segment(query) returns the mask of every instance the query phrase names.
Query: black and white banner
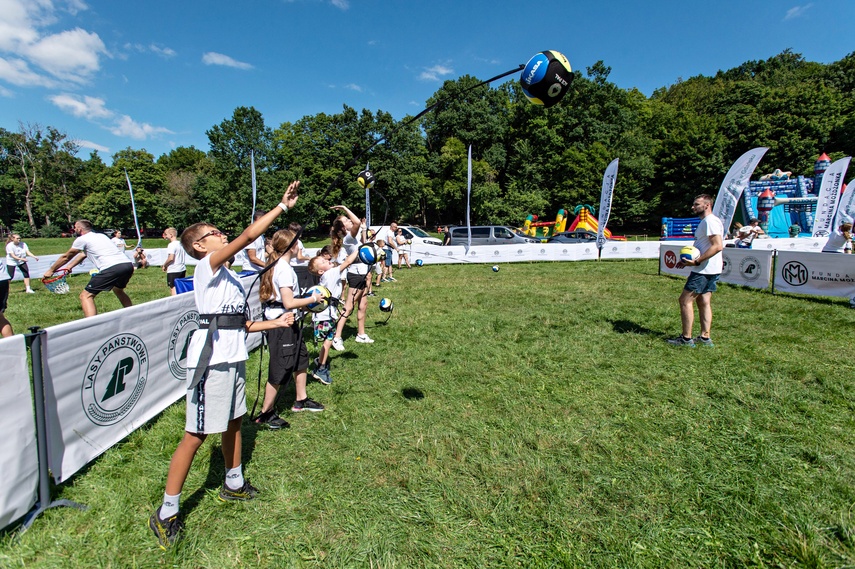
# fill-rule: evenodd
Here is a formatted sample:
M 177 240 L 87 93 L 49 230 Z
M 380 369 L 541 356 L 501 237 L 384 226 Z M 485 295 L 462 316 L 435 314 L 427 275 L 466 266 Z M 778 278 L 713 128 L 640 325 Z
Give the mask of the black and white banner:
M 775 269 L 774 290 L 793 293 L 853 298 L 855 294 L 855 255 L 835 253 L 812 253 L 779 251 Z
M 720 277 L 721 282 L 759 288 L 768 288 L 770 284 L 774 252 L 766 250 L 739 249 L 730 247 L 726 247 L 723 252 L 723 270 Z M 679 260 L 679 251 L 686 244 L 662 244 L 660 251 L 660 269 L 662 273 L 678 275 L 687 277 L 694 267 L 675 268 Z
M 38 454 L 34 415 L 30 386 L 30 376 L 25 338 L 22 334 L 0 340 L 0 367 L 3 371 L 3 396 L 0 400 L 0 431 L 3 435 L 0 439 L 0 459 L 2 463 L 3 483 L 0 487 L 0 530 L 26 514 L 38 500 Z

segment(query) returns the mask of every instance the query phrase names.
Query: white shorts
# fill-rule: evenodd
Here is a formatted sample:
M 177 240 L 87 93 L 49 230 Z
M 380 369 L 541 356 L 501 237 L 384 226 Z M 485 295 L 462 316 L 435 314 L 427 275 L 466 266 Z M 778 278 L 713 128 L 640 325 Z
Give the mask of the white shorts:
M 208 366 L 206 373 L 195 387 L 187 390 L 186 399 L 186 417 L 185 430 L 190 433 L 203 434 L 221 433 L 226 431 L 231 420 L 246 415 L 245 378 L 245 361 L 233 363 L 223 363 Z M 192 370 L 188 370 L 188 377 L 192 377 Z

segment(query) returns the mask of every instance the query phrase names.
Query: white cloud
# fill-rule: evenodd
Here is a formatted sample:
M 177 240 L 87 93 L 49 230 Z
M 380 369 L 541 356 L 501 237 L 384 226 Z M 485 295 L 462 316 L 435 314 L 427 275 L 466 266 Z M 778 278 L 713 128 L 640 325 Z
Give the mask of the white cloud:
M 444 65 L 436 65 L 425 69 L 419 76 L 420 80 L 436 81 L 440 80 L 442 76 L 453 74 L 453 69 Z
M 201 59 L 207 65 L 217 65 L 247 70 L 250 69 L 254 69 L 252 65 L 247 63 L 238 61 L 226 55 L 214 52 L 206 52 Z
M 73 141 L 81 148 L 86 148 L 98 151 L 104 153 L 110 153 L 110 148 L 87 140 L 77 139 Z
M 170 58 L 176 56 L 178 52 L 168 47 L 164 47 L 153 43 L 148 45 L 144 45 L 139 43 L 127 43 L 122 47 L 127 50 L 133 50 L 142 53 L 146 53 L 151 52 L 165 58 Z
M 349 8 L 349 4 L 348 0 L 331 0 L 331 4 L 334 6 L 343 10 L 347 10 Z
M 0 85 L 0 97 L 8 98 L 12 98 L 15 96 L 14 92 Z
M 784 20 L 790 20 L 798 18 L 804 15 L 813 5 L 813 3 L 811 3 L 801 6 L 796 6 L 789 9 L 786 13 Z
M 97 34 L 87 32 L 79 28 L 48 36 L 28 46 L 24 50 L 29 59 L 56 77 L 75 82 L 84 82 L 100 69 L 100 56 L 107 53 L 106 47 Z
M 87 96 L 80 96 L 64 93 L 65 94 L 55 95 L 48 98 L 51 102 L 62 110 L 71 114 L 77 117 L 81 117 L 90 120 L 113 117 L 115 113 L 105 107 L 105 102 L 103 99 Z
M 346 87 L 344 88 L 358 92 L 363 92 L 363 88 L 358 85 L 351 83 L 344 86 Z
M 49 78 L 32 71 L 27 63 L 20 59 L 6 59 L 0 56 L 0 80 L 4 80 L 14 85 L 25 87 L 39 86 L 44 87 L 53 87 L 56 83 Z
M 123 115 L 115 121 L 114 125 L 107 128 L 111 133 L 117 136 L 125 136 L 139 140 L 143 140 L 161 134 L 175 134 L 167 128 L 153 126 L 147 123 L 139 123 L 127 115 Z

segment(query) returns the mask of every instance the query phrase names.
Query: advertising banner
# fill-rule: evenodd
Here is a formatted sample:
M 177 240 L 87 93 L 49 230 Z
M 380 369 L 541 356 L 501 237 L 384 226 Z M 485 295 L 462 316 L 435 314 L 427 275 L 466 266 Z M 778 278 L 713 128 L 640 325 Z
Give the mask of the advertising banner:
M 0 428 L 4 434 L 0 441 L 0 457 L 4 482 L 0 489 L 0 528 L 4 528 L 27 513 L 38 500 L 38 454 L 33 405 L 30 387 L 30 376 L 25 338 L 21 334 L 0 340 L 0 367 L 3 371 L 4 394 L 0 401 Z
M 855 255 L 835 253 L 815 253 L 779 251 L 776 264 L 773 289 L 777 291 L 804 294 L 852 298 L 855 294 Z
M 823 175 L 818 197 L 812 233 L 813 237 L 827 237 L 837 228 L 832 226 L 838 207 L 838 201 L 841 195 L 845 174 L 852 157 L 844 157 L 831 164 Z
M 739 198 L 744 190 L 749 184 L 750 178 L 764 154 L 768 151 L 768 147 L 759 147 L 751 150 L 742 155 L 731 167 L 723 180 L 714 204 L 712 212 L 722 221 L 725 231 L 729 228 L 735 214 Z
M 721 282 L 746 286 L 762 289 L 769 288 L 771 280 L 774 252 L 766 250 L 757 250 L 726 247 L 723 252 L 723 268 L 720 278 Z

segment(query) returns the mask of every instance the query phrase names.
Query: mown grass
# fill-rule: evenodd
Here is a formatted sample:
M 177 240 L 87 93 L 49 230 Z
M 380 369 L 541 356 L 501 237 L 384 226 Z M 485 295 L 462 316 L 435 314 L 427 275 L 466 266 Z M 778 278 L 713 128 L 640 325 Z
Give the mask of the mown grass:
M 724 285 L 714 297 L 714 349 L 675 349 L 662 340 L 679 331 L 678 297 L 683 280 L 657 275 L 656 261 L 505 264 L 497 274 L 482 265 L 434 266 L 396 272 L 399 281 L 378 290 L 396 303 L 390 321 L 372 304 L 368 319 L 373 346 L 355 344 L 347 328 L 347 352 L 333 353 L 333 386 L 311 383 L 308 394 L 328 406 L 321 414 L 292 414 L 286 410 L 294 391 L 284 393 L 282 411 L 293 427 L 277 433 L 244 425 L 244 463 L 249 478 L 264 492 L 253 502 L 224 505 L 215 498 L 224 470 L 216 436 L 202 448 L 181 498 L 187 521 L 186 539 L 167 553 L 157 549 L 146 519 L 161 498 L 168 461 L 183 431 L 184 409 L 180 403 L 109 451 L 54 494 L 89 505 L 85 512 L 62 508 L 46 511 L 18 541 L 8 531 L 0 540 L 0 565 L 14 567 L 540 567 L 835 567 L 855 564 L 855 459 L 851 336 L 855 314 L 845 300 L 780 295 Z M 254 402 L 259 354 L 250 359 L 249 403 Z M 130 295 L 140 296 L 150 276 L 135 274 Z

